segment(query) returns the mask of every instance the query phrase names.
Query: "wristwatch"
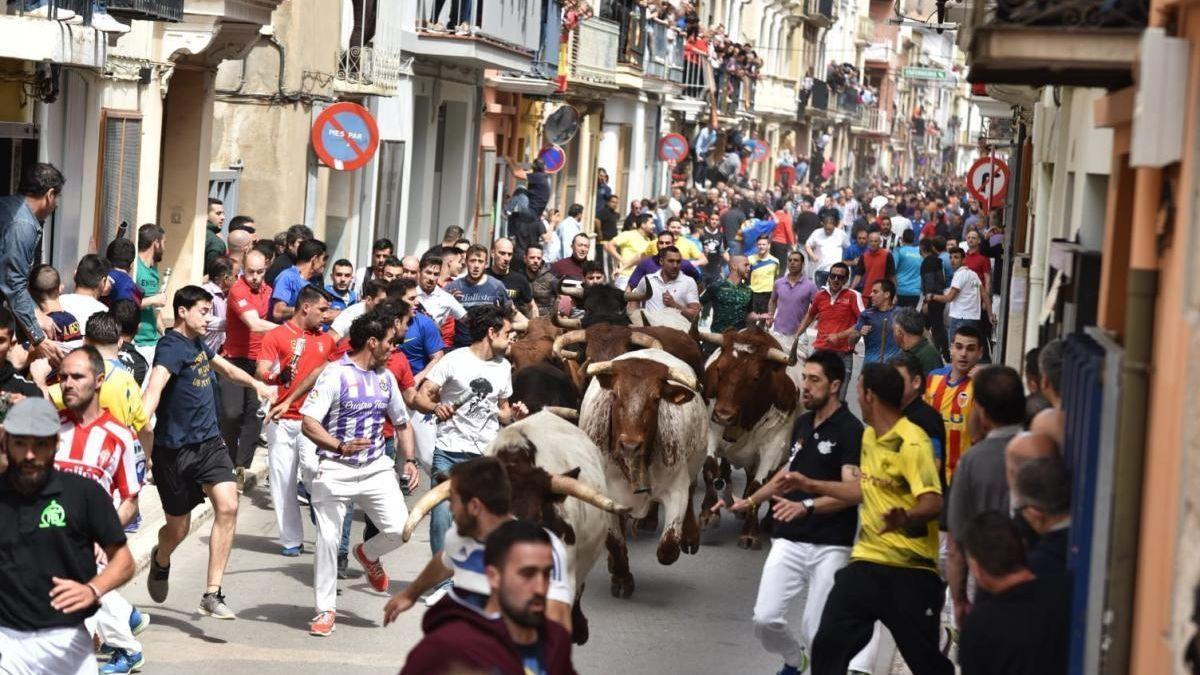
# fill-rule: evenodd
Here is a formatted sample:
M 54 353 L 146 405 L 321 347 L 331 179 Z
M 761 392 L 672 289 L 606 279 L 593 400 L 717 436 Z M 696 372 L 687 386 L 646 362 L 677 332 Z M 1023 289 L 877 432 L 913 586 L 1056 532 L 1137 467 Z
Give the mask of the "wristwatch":
M 406 458 L 404 463 L 410 463 L 415 465 L 419 463 L 418 462 L 415 458 Z
M 801 503 L 806 509 L 805 519 L 809 517 L 814 514 L 815 508 L 815 501 L 812 497 L 803 499 Z
M 344 441 L 340 441 L 336 447 L 336 451 L 339 455 L 344 454 L 343 450 L 344 450 L 345 443 Z

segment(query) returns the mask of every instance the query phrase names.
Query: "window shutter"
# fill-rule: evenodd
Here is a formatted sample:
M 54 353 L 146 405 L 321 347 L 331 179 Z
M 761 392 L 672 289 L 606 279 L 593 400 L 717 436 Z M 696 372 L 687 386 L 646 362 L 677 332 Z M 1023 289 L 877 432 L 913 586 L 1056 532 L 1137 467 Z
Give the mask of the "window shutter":
M 109 242 L 114 239 L 122 222 L 128 223 L 131 232 L 137 228 L 136 217 L 140 161 L 141 119 L 106 115 L 105 120 L 104 153 L 101 184 L 102 188 L 100 214 L 97 220 L 96 243 L 97 250 L 103 251 Z

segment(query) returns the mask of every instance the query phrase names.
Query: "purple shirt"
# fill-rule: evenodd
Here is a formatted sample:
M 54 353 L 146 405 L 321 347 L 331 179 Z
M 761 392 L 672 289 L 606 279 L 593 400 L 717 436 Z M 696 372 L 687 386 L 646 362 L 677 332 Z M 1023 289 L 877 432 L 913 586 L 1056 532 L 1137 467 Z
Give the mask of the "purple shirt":
M 631 275 L 628 284 L 628 289 L 636 289 L 641 282 L 645 277 L 658 271 L 661 269 L 661 263 L 657 260 L 655 256 L 646 256 L 636 267 L 634 272 Z M 683 260 L 681 266 L 681 272 L 693 278 L 699 284 L 702 280 L 699 270 L 689 261 Z
M 346 354 L 338 361 L 331 364 L 321 373 L 301 409 L 301 414 L 321 421 L 324 428 L 339 441 L 345 442 L 359 437 L 372 440 L 372 446 L 358 453 L 344 456 L 322 448 L 316 449 L 319 458 L 335 460 L 356 466 L 362 466 L 384 455 L 384 437 L 383 430 L 385 415 L 397 426 L 408 422 L 408 414 L 395 378 L 386 368 L 368 371 L 360 368 Z
M 802 274 L 798 281 L 793 283 L 786 274 L 776 280 L 773 289 L 776 299 L 776 308 L 773 327 L 776 332 L 785 335 L 794 335 L 797 331 L 801 322 L 807 313 L 811 302 L 818 290 L 813 282 Z

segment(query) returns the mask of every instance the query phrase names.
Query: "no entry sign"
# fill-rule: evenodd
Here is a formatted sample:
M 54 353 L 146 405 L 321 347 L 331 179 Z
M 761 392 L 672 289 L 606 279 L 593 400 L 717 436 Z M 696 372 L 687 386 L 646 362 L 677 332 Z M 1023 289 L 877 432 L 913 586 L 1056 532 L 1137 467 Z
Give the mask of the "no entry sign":
M 539 152 L 538 156 L 544 164 L 545 172 L 550 174 L 554 174 L 560 171 L 565 165 L 565 152 L 559 145 L 548 145 Z
M 689 150 L 689 146 L 687 141 L 682 135 L 675 133 L 670 133 L 661 138 L 658 145 L 658 155 L 660 160 L 673 163 L 677 163 L 686 157 Z
M 371 113 L 362 106 L 347 102 L 341 102 L 331 105 L 319 114 L 312 128 L 311 141 L 315 152 L 324 164 L 336 170 L 356 170 L 371 160 L 378 148 L 379 136 L 377 125 Z
M 988 156 L 980 158 L 972 165 L 967 174 L 967 189 L 986 208 L 995 208 L 1002 205 L 1007 192 L 1009 180 L 1009 169 L 1006 163 L 1000 159 Z
M 754 139 L 751 141 L 754 145 L 751 154 L 751 160 L 757 162 L 761 162 L 768 158 L 769 152 L 769 147 L 763 140 Z

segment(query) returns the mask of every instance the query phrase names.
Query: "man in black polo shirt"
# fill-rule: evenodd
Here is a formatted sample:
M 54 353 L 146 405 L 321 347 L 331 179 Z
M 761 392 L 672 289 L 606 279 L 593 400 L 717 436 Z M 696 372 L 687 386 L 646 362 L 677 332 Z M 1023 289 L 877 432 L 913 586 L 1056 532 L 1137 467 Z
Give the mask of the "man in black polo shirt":
M 93 674 L 97 672 L 91 635 L 84 627 L 84 620 L 96 612 L 100 597 L 130 580 L 135 567 L 111 497 L 93 480 L 53 468 L 61 420 L 53 405 L 43 398 L 29 398 L 14 404 L 5 421 L 4 448 L 8 466 L 0 482 L 0 530 L 4 560 L 0 568 L 0 671 L 7 673 Z M 107 566 L 97 575 L 95 547 L 99 546 L 108 557 Z
M 929 436 L 939 468 L 942 487 L 946 488 L 944 464 L 944 452 L 946 437 L 944 421 L 940 413 L 924 400 L 922 394 L 925 388 L 924 368 L 921 358 L 911 351 L 903 351 L 889 361 L 889 365 L 893 366 L 900 374 L 905 384 L 902 413 L 907 419 L 917 425 Z
M 783 675 L 799 675 L 807 670 L 809 652 L 836 572 L 847 563 L 857 528 L 855 503 L 801 491 L 784 493 L 780 480 L 789 472 L 799 472 L 818 482 L 857 484 L 860 475 L 858 468 L 863 425 L 841 401 L 838 394 L 846 375 L 841 354 L 819 349 L 809 357 L 804 367 L 802 402 L 808 411 L 797 419 L 793 430 L 790 460 L 769 482 L 748 498 L 737 501 L 731 508 L 754 517 L 760 504 L 772 501 L 771 516 L 774 521 L 772 546 L 762 572 L 754 613 L 755 632 L 766 650 L 784 657 Z M 788 622 L 792 602 L 801 596 L 806 597 L 799 637 Z M 873 650 L 868 646 L 851 665 L 851 670 L 873 671 Z
M 517 309 L 526 317 L 534 316 L 533 309 L 533 293 L 531 284 L 523 271 L 517 271 L 512 268 L 512 263 L 514 255 L 514 246 L 512 240 L 505 238 L 500 238 L 493 243 L 491 251 L 491 264 L 487 274 L 503 283 L 508 292 L 509 297 Z

